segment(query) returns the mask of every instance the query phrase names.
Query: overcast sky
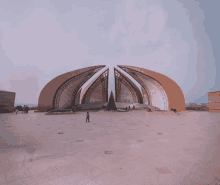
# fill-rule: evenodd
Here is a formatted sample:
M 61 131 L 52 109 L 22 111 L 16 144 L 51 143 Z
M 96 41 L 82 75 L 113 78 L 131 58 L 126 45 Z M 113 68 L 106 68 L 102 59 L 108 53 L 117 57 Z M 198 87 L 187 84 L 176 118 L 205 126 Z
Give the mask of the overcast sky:
M 0 0 L 0 90 L 16 92 L 16 104 L 37 104 L 40 92 L 47 83 L 55 77 L 66 72 L 89 66 L 106 64 L 110 69 L 110 81 L 113 82 L 113 67 L 117 65 L 128 65 L 141 67 L 161 73 L 171 78 L 182 88 L 186 102 L 195 102 L 200 103 L 209 101 L 206 92 L 220 90 L 220 56 L 219 47 L 220 39 L 219 35 L 220 31 L 219 19 L 220 15 L 219 9 L 220 0 L 96 0 Z

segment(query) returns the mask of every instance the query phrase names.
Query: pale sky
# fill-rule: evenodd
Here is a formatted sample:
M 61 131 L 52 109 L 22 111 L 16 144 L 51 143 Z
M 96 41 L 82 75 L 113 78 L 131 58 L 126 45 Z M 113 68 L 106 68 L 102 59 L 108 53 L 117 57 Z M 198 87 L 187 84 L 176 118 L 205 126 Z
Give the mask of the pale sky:
M 16 92 L 16 104 L 37 104 L 40 92 L 47 83 L 58 75 L 80 68 L 97 65 L 107 65 L 110 69 L 110 82 L 113 83 L 113 67 L 117 65 L 128 65 L 141 67 L 161 73 L 171 78 L 181 87 L 187 103 L 191 102 L 204 103 L 208 102 L 207 92 L 220 90 L 220 72 L 220 56 L 219 47 L 220 39 L 219 35 L 220 31 L 219 19 L 220 15 L 218 8 L 220 4 L 220 0 L 96 0 L 0 0 L 0 90 Z

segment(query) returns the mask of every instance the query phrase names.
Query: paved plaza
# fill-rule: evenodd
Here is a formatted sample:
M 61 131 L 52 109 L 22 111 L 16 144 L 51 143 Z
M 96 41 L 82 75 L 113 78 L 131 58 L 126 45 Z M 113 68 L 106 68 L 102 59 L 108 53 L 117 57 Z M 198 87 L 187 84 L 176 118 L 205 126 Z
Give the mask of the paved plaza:
M 108 112 L 104 111 L 90 112 L 90 122 L 86 123 L 86 112 L 79 112 L 71 114 L 61 115 L 45 115 L 45 113 L 35 113 L 31 111 L 27 114 L 17 113 L 0 114 L 0 184 L 3 185 L 178 185 L 199 184 L 204 185 L 216 183 L 220 185 L 220 113 L 198 112 L 182 112 L 178 115 L 172 112 L 150 113 L 144 110 L 133 110 L 126 112 Z

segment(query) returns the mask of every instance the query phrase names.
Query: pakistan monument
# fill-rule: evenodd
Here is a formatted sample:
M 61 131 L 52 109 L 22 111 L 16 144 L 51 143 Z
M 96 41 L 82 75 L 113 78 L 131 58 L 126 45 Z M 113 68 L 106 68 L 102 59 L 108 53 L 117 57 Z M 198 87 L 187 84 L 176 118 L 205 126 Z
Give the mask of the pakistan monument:
M 55 111 L 66 111 L 71 110 L 75 107 L 79 107 L 86 110 L 97 108 L 107 107 L 109 100 L 114 101 L 113 106 L 108 106 L 108 110 L 126 107 L 132 104 L 134 104 L 138 106 L 145 105 L 155 110 L 166 110 L 175 109 L 179 112 L 185 110 L 185 101 L 183 93 L 180 87 L 170 78 L 162 74 L 142 68 L 131 66 L 119 65 L 114 69 L 115 89 L 115 94 L 111 93 L 114 100 L 108 96 L 109 70 L 109 67 L 97 76 L 83 89 L 81 87 L 101 70 L 107 66 L 103 65 L 99 65 L 97 66 L 93 66 L 76 70 L 60 75 L 50 81 L 43 89 L 40 94 L 38 104 L 38 111 L 42 112 Z

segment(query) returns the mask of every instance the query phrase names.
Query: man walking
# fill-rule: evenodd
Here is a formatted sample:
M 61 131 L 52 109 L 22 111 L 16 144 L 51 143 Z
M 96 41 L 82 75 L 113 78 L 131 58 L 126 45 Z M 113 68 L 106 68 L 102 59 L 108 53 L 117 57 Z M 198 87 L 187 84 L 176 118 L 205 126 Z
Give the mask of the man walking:
M 88 111 L 86 117 L 86 123 L 88 119 L 88 122 L 90 122 L 89 119 L 90 116 L 89 113 Z

